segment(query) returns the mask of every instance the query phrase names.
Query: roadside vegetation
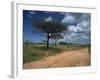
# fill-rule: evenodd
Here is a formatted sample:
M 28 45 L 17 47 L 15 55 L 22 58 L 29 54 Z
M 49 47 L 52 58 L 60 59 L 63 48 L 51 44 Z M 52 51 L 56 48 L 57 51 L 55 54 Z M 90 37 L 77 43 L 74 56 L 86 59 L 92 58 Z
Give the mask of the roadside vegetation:
M 38 60 L 48 56 L 52 56 L 58 54 L 59 54 L 65 51 L 78 50 L 79 49 L 88 48 L 89 50 L 89 54 L 90 52 L 90 45 L 86 45 L 72 44 L 68 43 L 70 44 L 62 44 L 60 43 L 55 46 L 54 45 L 50 45 L 49 48 L 50 49 L 47 49 L 45 44 L 38 44 L 40 43 L 37 44 L 33 43 L 35 44 L 31 43 L 23 43 L 23 63 L 25 63 Z

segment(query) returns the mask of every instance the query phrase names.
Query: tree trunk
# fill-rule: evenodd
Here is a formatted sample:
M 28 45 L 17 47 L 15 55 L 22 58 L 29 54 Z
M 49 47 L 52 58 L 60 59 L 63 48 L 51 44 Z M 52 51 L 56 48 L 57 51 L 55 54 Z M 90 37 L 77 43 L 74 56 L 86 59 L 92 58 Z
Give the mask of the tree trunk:
M 57 43 L 57 39 L 55 39 L 55 47 Z
M 47 50 L 49 47 L 49 33 L 47 33 Z

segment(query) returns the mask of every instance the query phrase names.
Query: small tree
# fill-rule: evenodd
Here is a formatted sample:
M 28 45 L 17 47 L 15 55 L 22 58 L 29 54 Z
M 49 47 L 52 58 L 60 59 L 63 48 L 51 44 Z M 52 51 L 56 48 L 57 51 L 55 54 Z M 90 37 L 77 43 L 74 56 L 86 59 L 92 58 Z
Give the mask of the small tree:
M 47 37 L 47 48 L 49 48 L 49 43 L 50 35 L 56 33 L 61 33 L 66 30 L 66 28 L 62 23 L 58 23 L 58 22 L 51 20 L 52 21 L 40 20 L 38 21 L 34 21 L 33 23 L 33 27 L 35 27 L 39 29 L 41 31 L 47 34 L 46 39 Z
M 62 39 L 64 37 L 59 33 L 53 33 L 52 35 L 51 33 L 50 39 L 54 39 L 55 41 L 55 46 L 56 46 L 58 39 Z

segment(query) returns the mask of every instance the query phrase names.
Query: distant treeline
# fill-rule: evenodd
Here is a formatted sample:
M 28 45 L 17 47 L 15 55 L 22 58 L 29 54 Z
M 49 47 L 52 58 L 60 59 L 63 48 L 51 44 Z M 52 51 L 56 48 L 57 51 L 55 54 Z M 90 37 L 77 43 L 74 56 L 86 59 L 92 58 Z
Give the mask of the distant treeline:
M 70 45 L 74 45 L 72 44 L 77 45 L 89 45 L 91 44 L 86 44 L 74 43 L 69 43 L 63 42 L 59 42 L 59 44 Z
M 90 47 L 90 44 L 85 44 L 73 43 L 61 42 L 57 43 L 60 45 L 75 45 L 80 46 L 84 46 L 87 47 L 85 46 Z M 27 40 L 22 43 L 27 44 L 47 44 L 45 42 L 35 43 L 34 43 L 30 41 L 27 41 Z

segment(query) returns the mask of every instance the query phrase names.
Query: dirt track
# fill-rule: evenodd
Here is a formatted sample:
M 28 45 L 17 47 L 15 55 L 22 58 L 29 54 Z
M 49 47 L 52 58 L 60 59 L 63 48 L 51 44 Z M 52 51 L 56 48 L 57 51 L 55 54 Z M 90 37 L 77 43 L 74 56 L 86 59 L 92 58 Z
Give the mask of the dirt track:
M 24 69 L 29 69 L 40 68 L 44 68 L 59 67 L 66 67 L 81 66 L 89 66 L 90 64 L 90 57 L 88 51 L 88 49 L 86 48 L 84 49 L 76 50 L 60 53 L 62 54 L 58 54 L 54 56 L 49 56 L 40 60 L 28 63 L 25 63 L 23 66 Z

